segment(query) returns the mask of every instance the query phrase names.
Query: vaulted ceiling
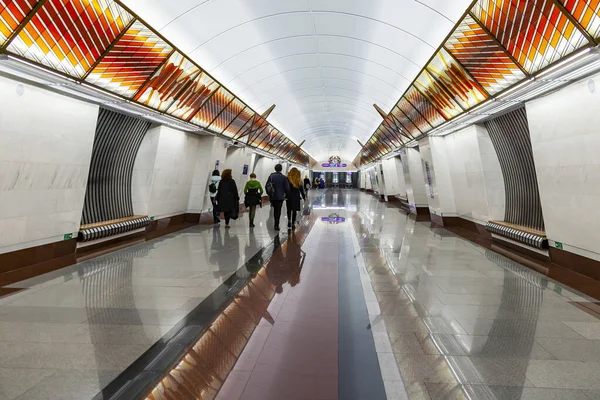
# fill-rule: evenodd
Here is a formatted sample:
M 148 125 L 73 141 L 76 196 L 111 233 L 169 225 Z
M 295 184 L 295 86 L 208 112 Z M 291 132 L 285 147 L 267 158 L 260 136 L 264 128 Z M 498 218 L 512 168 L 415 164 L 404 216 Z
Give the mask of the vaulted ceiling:
M 383 120 L 373 107 L 374 102 L 387 112 L 391 109 L 470 4 L 471 0 L 200 0 L 122 0 L 126 5 L 258 112 L 263 112 L 273 104 L 278 105 L 268 119 L 296 143 L 307 140 L 303 148 L 318 161 L 337 155 L 350 160 L 361 150 L 357 140 L 365 143 Z

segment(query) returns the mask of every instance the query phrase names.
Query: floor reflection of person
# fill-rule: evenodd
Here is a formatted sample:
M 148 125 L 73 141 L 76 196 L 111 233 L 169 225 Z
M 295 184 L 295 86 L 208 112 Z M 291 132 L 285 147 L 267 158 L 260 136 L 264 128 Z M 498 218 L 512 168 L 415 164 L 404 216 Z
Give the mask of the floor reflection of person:
M 247 271 L 250 272 L 251 276 L 254 277 L 262 267 L 264 264 L 263 252 L 259 248 L 258 243 L 256 239 L 256 235 L 248 235 L 248 242 L 245 248 L 245 253 L 247 262 L 246 267 Z
M 276 288 L 276 293 L 281 294 L 285 283 L 289 283 L 292 287 L 296 286 L 300 281 L 300 275 L 303 265 L 305 253 L 301 248 L 299 235 L 291 234 L 287 240 L 287 246 L 285 256 L 280 247 L 274 251 L 273 255 L 266 268 L 266 273 L 270 283 Z M 279 245 L 279 238 L 276 236 L 276 245 Z
M 224 236 L 221 236 L 221 232 L 215 228 L 213 231 L 213 241 L 211 245 L 211 255 L 209 260 L 212 265 L 218 267 L 217 269 L 213 269 L 213 278 L 222 281 L 226 279 L 236 271 L 239 265 L 240 252 L 239 245 L 239 237 L 230 235 L 229 231 L 225 231 Z
M 290 266 L 291 273 L 288 281 L 292 287 L 293 287 L 300 283 L 300 276 L 304 261 L 305 253 L 302 249 L 299 236 L 293 234 L 288 237 L 287 242 L 286 254 L 285 259 L 286 263 Z

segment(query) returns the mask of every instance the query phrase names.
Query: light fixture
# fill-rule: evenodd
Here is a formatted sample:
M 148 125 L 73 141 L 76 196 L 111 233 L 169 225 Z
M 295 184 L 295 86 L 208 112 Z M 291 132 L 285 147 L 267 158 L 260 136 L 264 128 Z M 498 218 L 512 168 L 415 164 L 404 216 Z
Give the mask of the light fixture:
M 535 76 L 538 78 L 540 78 L 548 75 L 554 72 L 556 72 L 566 67 L 570 67 L 573 62 L 585 56 L 589 56 L 590 54 L 595 48 L 590 47 L 578 53 L 573 56 L 568 57 L 558 62 L 554 65 L 544 70 Z

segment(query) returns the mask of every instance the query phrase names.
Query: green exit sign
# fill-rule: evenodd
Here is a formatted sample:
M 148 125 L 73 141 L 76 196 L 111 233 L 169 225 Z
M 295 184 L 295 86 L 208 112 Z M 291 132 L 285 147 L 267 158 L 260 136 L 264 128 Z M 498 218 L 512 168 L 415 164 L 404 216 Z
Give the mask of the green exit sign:
M 562 294 L 562 287 L 558 285 L 556 285 L 554 289 L 555 292 L 559 294 Z
M 67 233 L 69 234 L 64 234 L 64 240 L 68 240 L 73 239 L 73 233 Z
M 155 219 L 155 217 L 150 217 L 150 219 L 149 217 L 150 221 L 154 221 Z
M 563 250 L 564 247 L 562 242 L 555 242 L 555 246 L 558 250 L 559 249 Z

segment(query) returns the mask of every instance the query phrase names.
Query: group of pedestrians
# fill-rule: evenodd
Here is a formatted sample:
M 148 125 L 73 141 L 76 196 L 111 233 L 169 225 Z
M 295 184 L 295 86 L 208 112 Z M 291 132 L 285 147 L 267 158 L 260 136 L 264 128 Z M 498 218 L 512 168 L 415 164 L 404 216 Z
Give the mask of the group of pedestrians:
M 264 190 L 256 175 L 252 173 L 243 190 L 245 196 L 244 203 L 249 213 L 249 228 L 255 228 L 254 221 L 257 207 L 262 205 L 262 197 L 266 192 L 271 203 L 274 214 L 274 229 L 279 232 L 283 203 L 286 203 L 288 223 L 288 230 L 294 230 L 298 219 L 298 214 L 301 210 L 301 200 L 306 200 L 306 194 L 311 185 L 309 178 L 302 179 L 300 171 L 295 167 L 290 170 L 287 176 L 282 173 L 283 168 L 281 164 L 277 164 L 274 172 L 268 177 Z M 232 169 L 225 169 L 221 175 L 218 170 L 213 171 L 210 181 L 209 188 L 210 196 L 213 208 L 213 218 L 215 224 L 220 224 L 220 214 L 222 211 L 225 219 L 225 228 L 230 228 L 230 221 L 238 218 L 240 201 L 238 189 L 235 181 L 232 177 Z

